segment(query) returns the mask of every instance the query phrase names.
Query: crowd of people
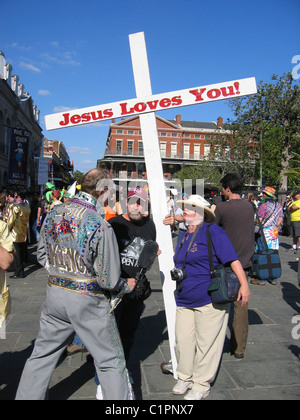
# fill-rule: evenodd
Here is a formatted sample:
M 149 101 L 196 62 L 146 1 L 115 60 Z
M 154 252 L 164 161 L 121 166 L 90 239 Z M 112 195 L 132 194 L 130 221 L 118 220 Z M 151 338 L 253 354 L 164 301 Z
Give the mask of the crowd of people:
M 1 211 L 0 266 L 1 293 L 7 286 L 3 274 L 14 258 L 14 278 L 24 278 L 27 254 L 26 243 L 37 243 L 37 260 L 48 271 L 47 297 L 40 317 L 40 329 L 32 354 L 26 363 L 17 392 L 16 399 L 44 399 L 51 376 L 61 355 L 68 348 L 69 354 L 86 349 L 94 360 L 98 399 L 135 399 L 127 364 L 146 299 L 151 295 L 151 286 L 144 272 L 142 280 L 137 274 L 139 270 L 139 258 L 147 241 L 156 241 L 156 228 L 151 216 L 148 188 L 134 187 L 127 192 L 117 191 L 108 173 L 101 169 L 93 169 L 84 176 L 81 184 L 62 191 L 50 183 L 45 184 L 44 196 L 36 197 L 29 202 L 22 191 L 8 191 L 0 196 Z M 180 274 L 176 281 L 176 351 L 178 380 L 172 391 L 176 395 L 183 395 L 185 400 L 200 400 L 209 395 L 211 385 L 217 373 L 223 349 L 229 317 L 230 304 L 213 304 L 208 289 L 211 282 L 207 240 L 208 228 L 212 239 L 214 263 L 231 267 L 240 282 L 239 296 L 233 305 L 233 317 L 230 343 L 232 355 L 239 360 L 245 357 L 248 333 L 248 304 L 250 297 L 249 281 L 258 285 L 266 284 L 251 277 L 251 261 L 255 248 L 261 249 L 265 244 L 255 232 L 255 225 L 259 224 L 271 249 L 279 249 L 279 229 L 288 213 L 295 252 L 300 249 L 300 191 L 293 191 L 283 207 L 277 198 L 275 189 L 271 187 L 262 188 L 258 202 L 254 195 L 242 196 L 243 181 L 235 174 L 228 174 L 221 179 L 222 195 L 213 198 L 183 194 L 177 200 L 171 193 L 169 201 L 170 213 L 162 216 L 163 223 L 171 228 L 178 236 L 174 250 L 174 267 Z M 271 284 L 276 285 L 276 279 L 270 279 Z

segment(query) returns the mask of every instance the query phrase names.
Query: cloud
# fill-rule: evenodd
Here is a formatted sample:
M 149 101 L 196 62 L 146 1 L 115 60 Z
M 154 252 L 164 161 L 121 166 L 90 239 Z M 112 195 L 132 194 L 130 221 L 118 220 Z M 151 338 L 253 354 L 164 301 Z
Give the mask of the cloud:
M 80 162 L 81 164 L 86 165 L 95 165 L 95 161 L 91 160 L 84 160 Z
M 91 160 L 86 160 L 80 161 L 76 160 L 75 162 L 74 160 L 74 165 L 75 169 L 80 171 L 84 173 L 88 172 L 87 171 L 92 169 L 96 167 L 96 162 Z
M 46 52 L 40 55 L 45 61 L 50 63 L 50 62 L 63 66 L 67 65 L 76 66 L 80 66 L 81 64 L 80 62 L 75 59 L 75 54 L 71 51 L 64 51 L 62 52 L 61 52 L 50 53 Z
M 24 52 L 32 50 L 32 47 L 31 46 L 27 46 L 21 45 L 17 42 L 12 42 L 10 46 L 13 48 L 14 48 L 20 51 Z
M 64 106 L 57 106 L 53 108 L 53 112 L 56 113 L 64 112 L 67 111 L 69 111 L 74 108 L 72 108 Z
M 72 146 L 68 148 L 68 152 L 73 154 L 88 155 L 92 154 L 91 151 L 91 149 L 83 147 L 77 146 Z M 84 161 L 87 162 L 91 162 L 89 161 Z
M 20 62 L 20 67 L 24 68 L 36 73 L 41 73 L 41 70 L 37 67 L 32 64 L 23 62 Z
M 41 89 L 39 90 L 38 91 L 38 95 L 43 96 L 47 96 L 52 94 L 47 90 Z

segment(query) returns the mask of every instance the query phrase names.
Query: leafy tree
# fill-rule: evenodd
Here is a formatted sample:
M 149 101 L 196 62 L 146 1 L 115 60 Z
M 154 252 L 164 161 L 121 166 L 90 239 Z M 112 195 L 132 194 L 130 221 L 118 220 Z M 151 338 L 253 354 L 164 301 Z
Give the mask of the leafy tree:
M 257 183 L 257 179 L 261 185 L 271 185 L 285 191 L 299 185 L 300 131 L 299 123 L 300 115 L 300 92 L 299 87 L 293 79 L 290 72 L 281 76 L 273 75 L 270 83 L 258 82 L 258 94 L 230 99 L 229 104 L 235 117 L 223 125 L 229 131 L 227 136 L 217 136 L 211 140 L 211 157 L 202 161 L 196 166 L 184 168 L 174 176 L 180 179 L 205 179 L 205 184 L 218 185 L 221 178 L 228 172 L 234 172 L 240 175 L 246 184 Z
M 75 172 L 74 170 L 73 176 L 74 180 L 77 180 L 79 184 L 81 184 L 83 176 L 84 176 L 84 173 L 80 172 L 82 171 L 77 170 Z
M 255 163 L 255 151 L 252 138 L 245 132 L 243 132 L 242 127 L 238 127 L 234 124 L 230 125 L 228 124 L 223 128 L 227 128 L 228 134 L 225 136 L 220 135 L 215 138 L 213 142 L 212 149 L 213 161 L 210 157 L 210 162 L 218 167 L 221 177 L 228 173 L 236 173 L 248 184 L 252 182 L 255 177 L 256 170 Z
M 262 146 L 263 168 L 263 178 L 265 185 L 271 185 L 276 187 L 280 187 L 279 178 L 280 180 L 280 173 L 282 169 L 282 153 L 283 149 L 282 140 L 282 135 L 283 135 L 281 127 L 275 127 L 265 131 Z
M 293 189 L 299 189 L 300 187 L 300 154 L 294 152 L 290 152 L 293 157 L 290 161 L 290 165 L 285 175 L 287 175 L 289 179 L 289 187 Z
M 217 167 L 212 165 L 210 161 L 206 160 L 200 162 L 196 165 L 183 167 L 180 171 L 175 174 L 174 178 L 179 179 L 184 185 L 185 180 L 192 180 L 192 184 L 196 186 L 197 180 L 204 180 L 204 185 L 210 185 L 218 187 L 220 186 L 220 181 L 221 177 L 220 172 Z
M 299 124 L 300 110 L 300 94 L 299 87 L 293 79 L 291 73 L 282 76 L 272 75 L 272 83 L 266 83 L 260 82 L 258 85 L 258 91 L 256 95 L 236 98 L 230 101 L 230 105 L 236 119 L 230 122 L 237 127 L 239 137 L 245 137 L 253 140 L 253 153 L 261 155 L 262 161 L 262 182 L 265 184 L 272 184 L 282 190 L 287 190 L 288 186 L 288 178 L 287 171 L 293 158 L 292 151 L 296 152 L 300 150 Z

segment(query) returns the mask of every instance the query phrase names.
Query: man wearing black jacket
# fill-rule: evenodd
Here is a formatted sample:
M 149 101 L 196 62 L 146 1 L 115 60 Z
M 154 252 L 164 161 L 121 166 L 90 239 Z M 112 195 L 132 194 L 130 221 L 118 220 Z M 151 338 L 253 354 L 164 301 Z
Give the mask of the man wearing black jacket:
M 128 279 L 135 278 L 138 272 L 138 260 L 146 241 L 151 240 L 156 241 L 156 229 L 153 221 L 148 217 L 148 196 L 146 191 L 140 187 L 136 187 L 128 192 L 127 201 L 127 213 L 113 218 L 109 221 L 115 233 L 119 247 L 121 267 L 121 278 Z M 128 362 L 130 352 L 144 307 L 144 299 L 149 296 L 151 290 L 149 282 L 145 279 L 145 289 L 138 296 L 136 290 L 129 294 L 124 296 L 121 302 L 115 309 L 115 314 L 124 350 L 126 362 Z

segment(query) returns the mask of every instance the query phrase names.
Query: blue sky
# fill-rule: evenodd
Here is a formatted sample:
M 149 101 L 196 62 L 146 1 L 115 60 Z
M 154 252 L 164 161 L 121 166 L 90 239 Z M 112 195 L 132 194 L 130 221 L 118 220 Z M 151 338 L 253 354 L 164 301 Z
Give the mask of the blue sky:
M 76 169 L 84 172 L 96 166 L 96 160 L 103 157 L 110 121 L 50 131 L 45 130 L 44 116 L 52 113 L 136 98 L 128 35 L 144 31 L 146 42 L 153 94 L 167 92 L 254 76 L 257 81 L 270 82 L 272 74 L 281 75 L 293 69 L 292 58 L 300 53 L 299 33 L 300 13 L 300 0 L 217 0 L 213 1 L 195 0 L 50 0 L 0 0 L 1 15 L 0 36 L 0 49 L 13 68 L 12 74 L 17 74 L 40 111 L 40 124 L 46 138 L 63 142 Z M 216 121 L 220 115 L 225 120 L 231 116 L 230 109 L 225 100 L 159 112 L 160 117 L 173 120 L 177 114 L 181 114 L 183 120 L 200 121 Z

